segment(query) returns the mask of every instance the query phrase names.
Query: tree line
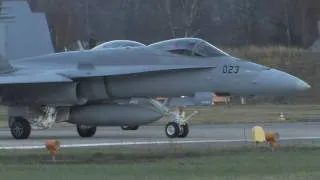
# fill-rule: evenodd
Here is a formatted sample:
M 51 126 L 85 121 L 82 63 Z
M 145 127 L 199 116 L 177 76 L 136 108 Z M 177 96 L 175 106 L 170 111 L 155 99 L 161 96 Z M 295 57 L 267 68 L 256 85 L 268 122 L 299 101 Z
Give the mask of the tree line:
M 155 1 L 145 0 L 28 0 L 33 11 L 40 11 L 46 13 L 51 34 L 54 45 L 57 51 L 62 51 L 65 46 L 68 46 L 78 40 L 88 40 L 91 36 L 101 41 L 107 41 L 117 39 L 126 39 L 135 40 L 144 43 L 149 43 L 161 40 L 178 37 L 197 37 L 205 39 L 218 46 L 267 45 L 284 45 L 289 46 L 308 47 L 314 42 L 318 35 L 317 22 L 320 18 L 320 1 L 316 0 L 159 0 Z

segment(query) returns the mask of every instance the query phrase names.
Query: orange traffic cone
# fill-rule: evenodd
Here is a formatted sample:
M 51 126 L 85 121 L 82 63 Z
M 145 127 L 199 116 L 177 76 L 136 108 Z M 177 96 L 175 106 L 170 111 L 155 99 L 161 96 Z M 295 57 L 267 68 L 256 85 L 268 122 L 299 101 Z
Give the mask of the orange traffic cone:
M 58 140 L 47 140 L 46 143 L 46 148 L 49 152 L 50 150 L 51 158 L 52 156 L 52 161 L 56 161 L 56 156 L 60 149 L 60 141 Z
M 280 146 L 277 141 L 278 141 L 279 137 L 279 134 L 275 132 L 267 132 L 265 133 L 266 141 L 271 147 L 272 151 L 273 151 L 278 148 L 280 147 Z

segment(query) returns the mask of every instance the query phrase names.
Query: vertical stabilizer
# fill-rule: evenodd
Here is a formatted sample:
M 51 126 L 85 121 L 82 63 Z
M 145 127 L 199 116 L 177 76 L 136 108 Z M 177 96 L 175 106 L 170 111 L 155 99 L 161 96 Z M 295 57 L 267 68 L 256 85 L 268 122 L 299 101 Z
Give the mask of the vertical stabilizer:
M 54 53 L 54 50 L 49 29 L 46 18 L 44 13 L 33 13 L 31 10 L 27 1 L 3 1 L 3 6 L 7 7 L 5 13 L 15 18 L 10 23 L 2 22 L 0 20 L 0 33 L 5 36 L 0 43 L 0 48 L 0 52 L 5 55 L 8 60 L 12 60 L 47 54 Z
M 4 73 L 8 73 L 13 71 L 13 68 L 9 62 L 8 59 L 7 59 L 1 55 L 0 56 L 0 74 Z

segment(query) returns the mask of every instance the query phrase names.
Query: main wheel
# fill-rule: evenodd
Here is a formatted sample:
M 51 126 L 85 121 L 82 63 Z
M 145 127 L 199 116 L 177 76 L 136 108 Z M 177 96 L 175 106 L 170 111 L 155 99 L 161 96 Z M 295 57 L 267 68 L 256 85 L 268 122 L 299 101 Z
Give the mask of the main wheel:
M 16 139 L 26 139 L 30 136 L 31 132 L 31 127 L 29 122 L 25 119 L 21 117 L 15 117 L 10 127 L 10 129 L 12 136 Z
M 138 126 L 121 126 L 121 129 L 124 130 L 136 130 L 140 127 Z
M 91 137 L 93 137 L 95 135 L 96 131 L 96 127 L 90 127 L 81 125 L 77 125 L 77 131 L 79 135 L 80 136 L 84 138 Z
M 180 126 L 180 132 L 178 136 L 180 138 L 184 138 L 188 136 L 189 132 L 189 128 L 188 124 L 187 124 Z
M 180 132 L 179 124 L 175 122 L 171 122 L 167 124 L 165 128 L 165 132 L 167 136 L 167 137 L 171 138 L 175 138 L 178 137 L 178 136 Z

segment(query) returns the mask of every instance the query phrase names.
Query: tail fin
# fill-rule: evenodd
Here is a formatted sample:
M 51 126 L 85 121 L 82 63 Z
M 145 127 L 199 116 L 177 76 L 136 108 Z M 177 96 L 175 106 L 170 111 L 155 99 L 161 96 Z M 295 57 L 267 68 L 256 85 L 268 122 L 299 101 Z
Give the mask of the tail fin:
M 54 48 L 52 42 L 50 33 L 47 21 L 44 13 L 36 13 L 32 12 L 27 1 L 3 1 L 2 5 L 9 8 L 4 12 L 10 16 L 14 16 L 14 19 L 12 23 L 7 23 L 0 25 L 0 37 L 5 37 L 0 39 L 0 51 L 10 60 L 20 59 L 30 57 L 47 54 L 54 53 Z M 4 47 L 2 51 L 1 47 Z
M 7 59 L 1 55 L 0 56 L 0 74 L 9 73 L 13 71 L 14 70 L 10 63 L 9 63 L 8 59 Z

